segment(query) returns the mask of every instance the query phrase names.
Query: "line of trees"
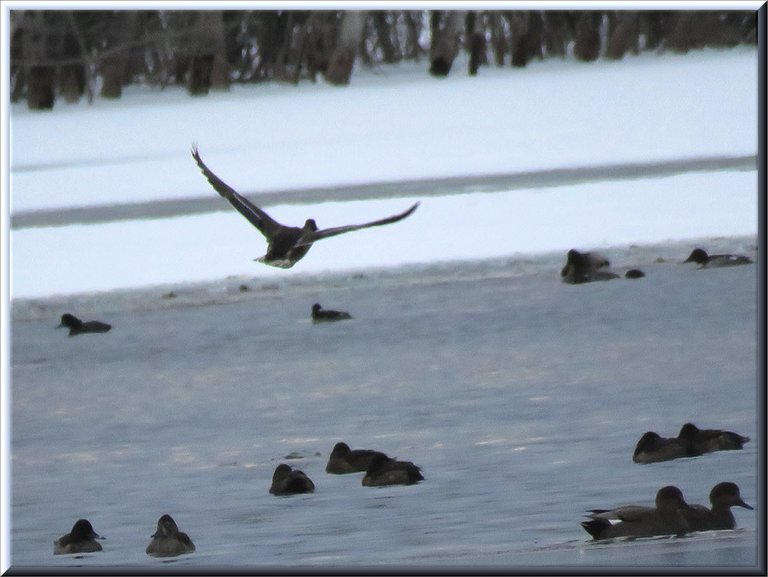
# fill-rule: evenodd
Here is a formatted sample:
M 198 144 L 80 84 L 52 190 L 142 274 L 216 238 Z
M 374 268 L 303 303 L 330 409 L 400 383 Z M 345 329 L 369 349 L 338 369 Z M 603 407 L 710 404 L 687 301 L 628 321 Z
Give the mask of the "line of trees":
M 11 42 L 10 47 L 11 99 L 15 102 L 25 99 L 30 109 L 51 109 L 58 97 L 73 103 L 84 97 L 91 101 L 97 93 L 104 98 L 120 98 L 124 86 L 137 83 L 154 86 L 183 85 L 191 95 L 206 95 L 210 89 L 227 89 L 231 83 L 316 81 L 319 75 L 333 85 L 349 84 L 355 63 L 370 66 L 407 61 L 425 61 L 425 70 L 435 76 L 448 76 L 460 51 L 467 52 L 468 74 L 474 75 L 486 65 L 524 67 L 532 60 L 555 57 L 590 62 L 599 58 L 620 59 L 627 53 L 667 50 L 681 52 L 704 47 L 724 47 L 757 43 L 757 13 L 752 11 L 370 11 L 250 11 L 206 10 L 113 11 L 15 10 L 10 13 Z

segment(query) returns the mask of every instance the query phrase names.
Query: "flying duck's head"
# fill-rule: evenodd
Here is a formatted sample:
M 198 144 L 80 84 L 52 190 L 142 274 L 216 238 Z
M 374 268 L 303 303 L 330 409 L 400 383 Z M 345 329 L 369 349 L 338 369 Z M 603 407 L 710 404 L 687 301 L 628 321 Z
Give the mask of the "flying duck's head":
M 317 231 L 318 229 L 317 225 L 314 219 L 307 219 L 305 222 L 304 226 L 304 230 Z

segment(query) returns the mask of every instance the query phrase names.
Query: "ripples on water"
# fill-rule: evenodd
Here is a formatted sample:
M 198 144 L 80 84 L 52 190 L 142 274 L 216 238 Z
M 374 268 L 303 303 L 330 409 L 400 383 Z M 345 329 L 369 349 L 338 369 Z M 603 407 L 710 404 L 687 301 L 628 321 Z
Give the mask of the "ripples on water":
M 406 268 L 264 282 L 237 278 L 213 284 L 14 302 L 12 332 L 13 421 L 12 566 L 137 566 L 154 568 L 231 567 L 492 567 L 626 565 L 754 565 L 757 553 L 756 513 L 736 508 L 739 531 L 612 543 L 593 543 L 579 525 L 585 509 L 629 503 L 649 504 L 662 484 L 680 485 L 689 502 L 706 503 L 710 487 L 724 479 L 737 482 L 747 503 L 758 506 L 756 384 L 756 266 L 707 271 L 681 264 L 689 244 L 605 250 L 617 269 L 641 266 L 647 278 L 569 287 L 558 281 L 564 255 Z M 672 436 L 684 422 L 733 430 L 754 438 L 743 450 L 644 466 L 630 462 L 635 442 L 646 429 Z M 325 475 L 326 457 L 338 439 L 416 462 L 427 480 L 413 487 L 362 488 L 359 475 Z M 195 542 L 198 552 L 166 563 L 143 554 L 158 517 L 169 512 Z M 85 516 L 106 539 L 103 553 L 80 557 L 52 556 L 52 541 Z M 280 499 L 267 494 L 273 468 L 287 458 L 316 482 L 316 493 Z M 113 323 L 112 333 L 71 338 L 53 328 L 66 310 Z M 352 312 L 353 321 L 312 326 L 308 314 L 313 301 Z M 706 246 L 747 253 L 755 239 L 708 240 Z

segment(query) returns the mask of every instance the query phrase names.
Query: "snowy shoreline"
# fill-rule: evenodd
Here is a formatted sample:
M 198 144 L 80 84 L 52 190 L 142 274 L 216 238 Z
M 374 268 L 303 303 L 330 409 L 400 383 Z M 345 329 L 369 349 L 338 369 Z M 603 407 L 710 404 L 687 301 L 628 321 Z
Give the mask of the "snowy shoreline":
M 267 279 L 437 262 L 464 261 L 644 243 L 757 234 L 756 106 L 757 56 L 755 49 L 702 50 L 688 55 L 644 55 L 586 66 L 554 61 L 531 64 L 524 73 L 490 68 L 477 77 L 426 78 L 418 67 L 387 68 L 359 76 L 344 91 L 324 85 L 240 87 L 192 100 L 181 91 L 128 91 L 120 101 L 63 106 L 47 114 L 34 114 L 17 105 L 11 106 L 11 298 L 17 299 L 213 280 L 242 275 Z M 266 249 L 260 234 L 211 189 L 188 154 L 195 140 L 207 165 L 229 185 L 267 207 L 277 221 L 299 226 L 310 216 L 322 227 L 356 223 L 403 210 L 419 199 L 422 207 L 401 223 L 321 241 L 295 270 L 283 271 L 253 265 Z
M 84 310 L 94 314 L 138 310 L 158 310 L 181 307 L 192 307 L 228 304 L 257 299 L 268 299 L 289 294 L 314 293 L 318 291 L 360 290 L 367 286 L 390 285 L 425 285 L 438 283 L 517 278 L 530 275 L 550 276 L 552 283 L 560 283 L 559 271 L 565 262 L 565 254 L 562 250 L 524 255 L 519 254 L 485 259 L 419 263 L 392 267 L 366 267 L 334 272 L 310 272 L 287 276 L 261 277 L 257 275 L 240 274 L 207 281 L 158 284 L 135 288 L 11 299 L 13 321 L 25 321 L 52 318 L 69 309 Z M 612 269 L 621 274 L 627 269 L 662 263 L 681 264 L 694 247 L 703 246 L 711 252 L 733 252 L 747 254 L 756 259 L 757 237 L 753 235 L 726 237 L 701 237 L 664 242 L 654 242 L 604 247 L 599 250 L 612 262 Z M 694 268 L 694 264 L 687 264 L 683 268 Z M 254 264 L 257 273 L 261 265 Z

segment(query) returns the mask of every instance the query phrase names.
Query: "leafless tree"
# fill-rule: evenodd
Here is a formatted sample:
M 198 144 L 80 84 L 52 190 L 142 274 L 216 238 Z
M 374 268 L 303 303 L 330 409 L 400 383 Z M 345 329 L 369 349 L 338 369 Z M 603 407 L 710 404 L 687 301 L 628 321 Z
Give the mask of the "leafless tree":
M 570 58 L 590 62 L 602 57 L 616 59 L 647 50 L 684 52 L 706 46 L 728 46 L 757 43 L 757 17 L 753 11 L 575 11 L 475 10 L 465 11 L 425 10 L 351 11 L 333 10 L 12 10 L 10 14 L 10 80 L 12 101 L 25 100 L 32 109 L 52 108 L 57 97 L 73 103 L 85 95 L 91 101 L 100 84 L 102 97 L 120 98 L 123 87 L 134 82 L 163 87 L 173 84 L 186 87 L 190 94 L 206 94 L 209 89 L 225 89 L 232 83 L 276 81 L 295 83 L 322 77 L 331 84 L 344 85 L 351 83 L 356 62 L 367 67 L 429 57 L 429 73 L 436 76 L 448 75 L 462 50 L 466 53 L 469 74 L 476 74 L 491 55 L 497 67 L 509 62 L 515 67 L 526 67 L 533 59 Z
M 343 16 L 335 48 L 331 54 L 325 74 L 326 80 L 335 85 L 345 85 L 349 83 L 357 51 L 362 39 L 366 15 L 365 11 L 347 11 Z

